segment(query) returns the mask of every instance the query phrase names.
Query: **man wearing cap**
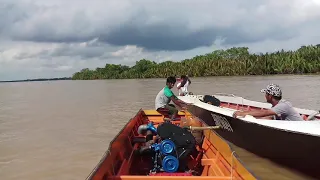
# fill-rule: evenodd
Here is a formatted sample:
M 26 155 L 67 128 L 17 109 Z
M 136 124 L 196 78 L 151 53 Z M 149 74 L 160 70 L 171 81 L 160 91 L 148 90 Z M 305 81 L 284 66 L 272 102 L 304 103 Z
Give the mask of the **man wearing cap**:
M 250 111 L 246 111 L 240 112 L 242 111 L 236 111 L 232 117 L 251 115 L 255 117 L 260 117 L 273 116 L 273 119 L 279 120 L 296 121 L 301 121 L 303 120 L 299 113 L 295 110 L 290 102 L 282 99 L 282 93 L 281 89 L 278 85 L 274 84 L 269 84 L 266 89 L 262 89 L 260 92 L 265 93 L 265 97 L 268 103 L 272 104 L 272 108 L 270 109 L 264 110 Z

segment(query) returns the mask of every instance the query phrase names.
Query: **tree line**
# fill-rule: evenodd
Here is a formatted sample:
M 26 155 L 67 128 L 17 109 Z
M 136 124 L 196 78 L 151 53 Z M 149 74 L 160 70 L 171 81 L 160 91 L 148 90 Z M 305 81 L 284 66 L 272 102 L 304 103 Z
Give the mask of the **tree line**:
M 179 62 L 167 61 L 159 63 L 149 60 L 144 59 L 137 61 L 135 65 L 131 67 L 119 64 L 107 64 L 102 68 L 97 67 L 94 71 L 87 68 L 73 74 L 72 79 L 77 80 L 111 79 L 125 79 L 148 78 L 165 78 L 170 76 L 186 74 L 190 77 L 219 76 L 253 75 L 287 74 L 295 74 L 316 73 L 320 73 L 320 44 L 316 45 L 303 46 L 294 51 L 285 51 L 283 50 L 271 53 L 262 53 L 258 54 L 250 53 L 249 52 L 247 47 L 235 47 L 224 50 L 217 50 L 207 54 L 195 56 L 191 59 L 186 59 Z
M 24 82 L 39 81 L 51 81 L 66 80 L 72 80 L 72 78 L 70 77 L 63 77 L 59 78 L 42 78 L 32 79 L 16 80 L 0 81 L 0 83 L 11 82 Z

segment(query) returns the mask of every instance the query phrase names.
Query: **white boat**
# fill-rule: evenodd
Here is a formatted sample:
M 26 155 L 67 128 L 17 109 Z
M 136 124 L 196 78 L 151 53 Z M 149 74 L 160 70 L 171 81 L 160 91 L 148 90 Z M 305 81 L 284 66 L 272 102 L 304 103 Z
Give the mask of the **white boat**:
M 320 171 L 316 168 L 320 167 L 320 111 L 295 108 L 305 121 L 295 121 L 273 120 L 261 119 L 248 115 L 244 117 L 233 118 L 234 112 L 238 110 L 246 110 L 267 109 L 271 108 L 271 104 L 254 101 L 249 100 L 238 96 L 225 94 L 216 94 L 210 95 L 220 100 L 219 105 L 213 105 L 203 102 L 204 95 L 194 95 L 178 96 L 179 99 L 193 105 L 188 106 L 188 111 L 199 118 L 205 123 L 210 126 L 220 126 L 221 128 L 214 131 L 227 141 L 237 146 L 247 150 L 259 156 L 270 159 L 274 162 L 286 167 L 314 178 L 320 179 Z

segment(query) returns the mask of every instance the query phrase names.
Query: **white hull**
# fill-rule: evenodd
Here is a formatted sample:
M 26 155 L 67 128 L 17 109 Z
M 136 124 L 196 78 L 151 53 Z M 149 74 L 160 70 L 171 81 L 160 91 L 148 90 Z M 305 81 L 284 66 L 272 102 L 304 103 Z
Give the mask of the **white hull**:
M 314 119 L 315 120 L 309 121 L 293 121 L 275 120 L 259 119 L 252 116 L 248 115 L 244 117 L 237 117 L 237 119 L 248 122 L 279 129 L 287 131 L 296 132 L 317 136 L 320 136 L 320 116 L 319 111 L 304 109 L 298 108 L 294 108 L 302 115 L 308 115 L 306 116 L 317 114 Z M 208 104 L 201 101 L 205 95 L 187 95 L 185 96 L 178 96 L 178 98 L 185 102 L 194 104 L 193 105 L 204 109 L 231 117 L 236 110 L 231 108 L 223 107 L 219 107 Z M 271 104 L 254 101 L 249 100 L 244 98 L 232 95 L 226 95 L 216 94 L 215 97 L 219 99 L 223 103 L 228 103 L 237 104 L 241 107 L 242 106 L 247 106 L 267 109 L 271 108 Z

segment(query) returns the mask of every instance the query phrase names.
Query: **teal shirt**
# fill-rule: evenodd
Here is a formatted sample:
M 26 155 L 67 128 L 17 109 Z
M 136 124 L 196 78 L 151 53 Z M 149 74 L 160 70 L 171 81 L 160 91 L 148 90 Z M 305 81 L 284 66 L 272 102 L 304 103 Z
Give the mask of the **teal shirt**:
M 174 92 L 170 91 L 172 90 L 167 87 L 169 86 L 165 86 L 164 91 L 164 95 L 169 98 L 170 98 L 175 95 L 172 93 Z
M 155 109 L 162 108 L 166 105 L 170 103 L 172 95 L 175 98 L 177 98 L 173 93 L 168 87 L 169 86 L 165 86 L 157 95 L 155 101 Z

